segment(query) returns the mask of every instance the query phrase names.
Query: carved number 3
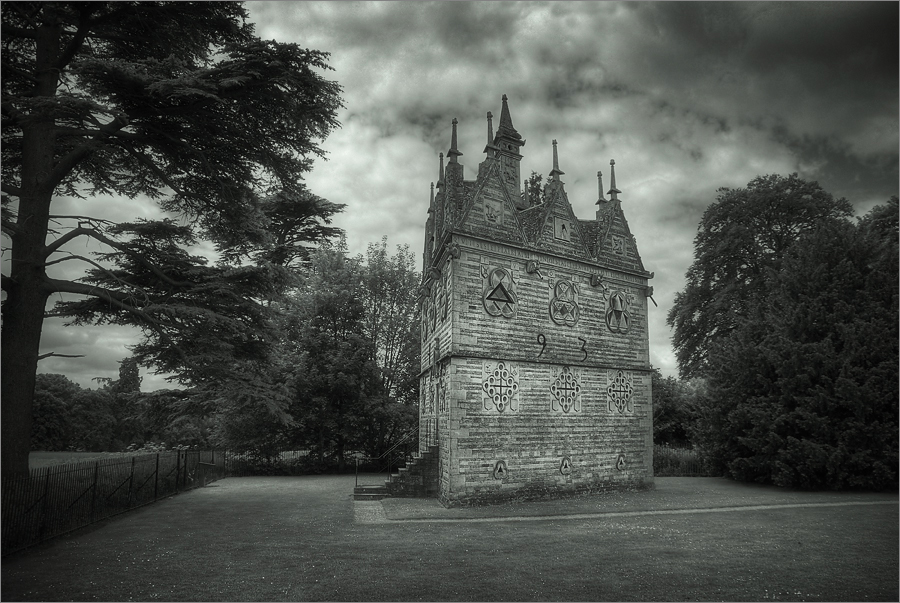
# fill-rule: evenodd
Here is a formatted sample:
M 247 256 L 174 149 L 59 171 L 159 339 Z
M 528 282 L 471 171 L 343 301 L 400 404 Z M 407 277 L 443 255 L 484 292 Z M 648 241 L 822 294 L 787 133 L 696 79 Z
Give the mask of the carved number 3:
M 538 358 L 542 356 L 546 348 L 546 337 L 542 334 L 538 334 L 537 339 L 538 342 L 541 346 L 541 350 L 538 356 Z
M 586 340 L 580 337 L 578 338 L 582 343 L 582 347 L 581 345 L 580 351 L 582 351 L 584 355 L 582 359 L 582 361 L 586 360 L 588 356 L 588 353 L 586 349 Z

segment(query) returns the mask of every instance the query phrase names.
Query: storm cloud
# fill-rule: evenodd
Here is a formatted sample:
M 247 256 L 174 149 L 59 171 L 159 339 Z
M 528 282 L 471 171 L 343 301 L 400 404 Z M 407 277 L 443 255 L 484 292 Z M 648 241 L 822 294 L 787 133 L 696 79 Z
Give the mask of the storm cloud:
M 418 254 L 422 249 L 430 184 L 437 179 L 439 153 L 449 149 L 451 119 L 459 118 L 459 145 L 468 178 L 474 178 L 486 139 L 486 111 L 499 116 L 501 95 L 508 94 L 513 123 L 525 139 L 521 172 L 548 174 L 552 166 L 552 139 L 558 139 L 560 168 L 576 215 L 588 219 L 595 210 L 598 170 L 608 189 L 609 161 L 614 158 L 624 211 L 647 269 L 654 272 L 656 308 L 651 308 L 651 363 L 665 374 L 677 374 L 665 317 L 692 261 L 692 243 L 700 217 L 720 187 L 743 187 L 757 175 L 798 173 L 836 196 L 849 198 L 859 216 L 898 192 L 898 3 L 890 2 L 721 3 L 717 2 L 249 2 L 250 17 L 261 37 L 329 52 L 332 70 L 322 74 L 342 85 L 345 108 L 338 113 L 342 127 L 323 143 L 329 159 L 317 162 L 306 183 L 316 194 L 348 207 L 334 222 L 346 230 L 350 252 L 356 255 L 386 234 L 390 245 L 407 244 Z M 84 364 L 84 377 L 100 368 L 94 361 Z M 85 344 L 88 354 L 100 355 L 96 347 Z M 64 344 L 52 335 L 44 343 Z M 115 362 L 103 376 L 115 376 Z

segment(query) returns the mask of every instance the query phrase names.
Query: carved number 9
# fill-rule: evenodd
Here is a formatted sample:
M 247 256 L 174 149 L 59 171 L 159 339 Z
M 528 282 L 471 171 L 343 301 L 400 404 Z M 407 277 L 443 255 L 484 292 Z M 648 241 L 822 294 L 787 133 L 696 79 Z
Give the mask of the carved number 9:
M 541 346 L 541 350 L 538 356 L 538 358 L 542 356 L 546 348 L 546 337 L 542 334 L 538 334 L 537 339 L 538 342 Z

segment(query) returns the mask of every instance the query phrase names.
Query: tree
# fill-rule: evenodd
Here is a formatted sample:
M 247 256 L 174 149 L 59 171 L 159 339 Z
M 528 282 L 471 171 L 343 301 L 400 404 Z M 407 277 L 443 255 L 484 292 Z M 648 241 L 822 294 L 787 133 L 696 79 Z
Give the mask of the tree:
M 295 398 L 291 413 L 298 426 L 297 437 L 304 438 L 321 459 L 330 452 L 336 458 L 339 470 L 344 468 L 346 452 L 360 445 L 360 435 L 370 418 L 368 411 L 375 399 L 384 396 L 372 341 L 365 335 L 365 309 L 362 292 L 363 275 L 359 259 L 347 258 L 344 243 L 335 248 L 322 247 L 313 255 L 300 300 L 295 332 L 299 351 L 292 386 Z
M 544 199 L 546 188 L 546 182 L 542 187 L 542 175 L 532 171 L 530 176 L 525 180 L 521 196 L 523 201 L 527 200 L 530 205 L 536 205 L 542 203 Z
M 658 369 L 653 369 L 651 374 L 652 382 L 652 391 L 654 444 L 660 444 L 678 447 L 689 447 L 691 439 L 691 433 L 694 422 L 693 400 L 690 394 L 690 389 L 673 377 L 663 377 Z
M 9 241 L 10 273 L 3 276 L 2 399 L 2 469 L 5 475 L 26 472 L 31 409 L 42 324 L 48 297 L 56 293 L 77 295 L 84 303 L 62 306 L 58 312 L 84 320 L 138 325 L 153 341 L 136 352 L 139 360 L 176 373 L 179 379 L 214 381 L 205 370 L 227 364 L 190 345 L 193 334 L 209 334 L 203 340 L 220 352 L 259 356 L 265 334 L 256 332 L 262 310 L 247 303 L 224 312 L 239 294 L 261 300 L 290 277 L 282 268 L 291 261 L 291 253 L 277 252 L 292 241 L 271 230 L 298 202 L 327 217 L 334 208 L 310 202 L 301 178 L 321 151 L 318 143 L 336 126 L 340 87 L 318 74 L 328 67 L 325 53 L 257 38 L 241 4 L 232 2 L 14 2 L 2 9 L 2 231 Z M 57 195 L 76 197 L 106 195 L 113 202 L 142 195 L 158 202 L 161 209 L 189 219 L 190 228 L 165 220 L 113 225 L 94 216 L 55 216 L 51 208 Z M 119 266 L 114 271 L 87 257 L 65 251 L 66 244 L 77 239 L 92 240 L 110 250 L 108 258 Z M 179 250 L 197 235 L 213 243 L 222 260 L 213 268 Z M 90 265 L 89 282 L 49 278 L 46 267 L 66 261 Z M 276 204 L 261 201 L 281 193 Z
M 718 471 L 737 479 L 806 488 L 882 488 L 896 486 L 898 457 L 898 310 L 898 211 L 896 196 L 886 207 L 877 207 L 857 225 L 838 221 L 822 223 L 815 231 L 804 235 L 785 253 L 779 273 L 772 273 L 767 291 L 728 335 L 715 344 L 710 359 L 710 403 L 706 406 L 698 439 L 705 458 Z
M 405 404 L 415 404 L 418 399 L 418 382 L 420 346 L 417 294 L 420 276 L 415 269 L 415 259 L 407 245 L 397 247 L 397 254 L 389 256 L 387 250 L 387 236 L 378 244 L 369 244 L 362 272 L 362 300 L 365 316 L 365 333 L 371 341 L 375 351 L 375 359 L 380 369 L 383 390 L 392 398 Z
M 76 398 L 82 394 L 82 387 L 60 374 L 41 374 L 36 376 L 36 381 L 31 439 L 31 450 L 58 451 L 69 449 L 73 437 L 72 420 L 70 409 Z
M 806 182 L 793 174 L 787 177 L 772 175 L 757 177 L 744 189 L 719 188 L 717 200 L 704 212 L 694 243 L 694 261 L 687 272 L 685 289 L 676 295 L 674 304 L 667 317 L 667 322 L 674 330 L 672 341 L 682 378 L 703 377 L 707 370 L 711 345 L 729 335 L 765 294 L 769 273 L 779 270 L 783 256 L 801 236 L 814 230 L 824 221 L 846 219 L 852 215 L 852 207 L 846 199 L 835 199 L 815 182 Z

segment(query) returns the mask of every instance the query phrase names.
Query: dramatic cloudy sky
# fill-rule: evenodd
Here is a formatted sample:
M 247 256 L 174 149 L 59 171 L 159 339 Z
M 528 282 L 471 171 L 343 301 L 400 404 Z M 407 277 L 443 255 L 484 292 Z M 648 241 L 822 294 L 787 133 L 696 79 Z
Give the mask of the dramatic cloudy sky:
M 651 362 L 668 376 L 677 374 L 666 317 L 692 258 L 692 243 L 700 217 L 720 187 L 743 187 L 757 175 L 796 173 L 853 202 L 859 216 L 898 192 L 898 4 L 893 2 L 762 3 L 528 2 L 278 2 L 248 2 L 259 36 L 331 52 L 329 77 L 343 85 L 345 106 L 339 115 L 342 127 L 323 144 L 330 159 L 318 162 L 307 183 L 316 194 L 348 206 L 335 222 L 346 230 L 351 253 L 359 253 L 386 234 L 390 245 L 408 244 L 420 258 L 430 184 L 437 177 L 438 153 L 449 149 L 451 119 L 459 119 L 459 145 L 468 178 L 475 176 L 486 138 L 486 111 L 499 117 L 501 95 L 507 94 L 514 124 L 525 139 L 523 172 L 548 174 L 552 166 L 551 139 L 558 139 L 560 167 L 576 216 L 592 218 L 597 197 L 597 171 L 601 169 L 608 189 L 609 159 L 614 159 L 625 213 L 647 269 L 654 272 L 656 308 L 650 307 Z M 122 331 L 61 328 L 51 321 L 45 329 L 44 351 L 88 353 L 84 360 L 52 359 L 42 362 L 43 372 L 63 372 L 86 386 L 93 376 L 114 376 L 133 334 Z M 144 390 L 163 385 L 157 378 L 147 376 Z

